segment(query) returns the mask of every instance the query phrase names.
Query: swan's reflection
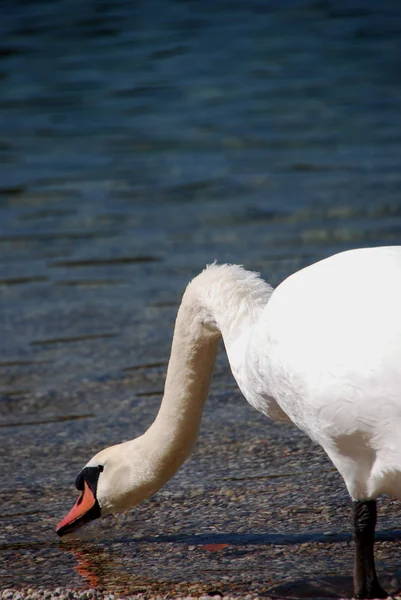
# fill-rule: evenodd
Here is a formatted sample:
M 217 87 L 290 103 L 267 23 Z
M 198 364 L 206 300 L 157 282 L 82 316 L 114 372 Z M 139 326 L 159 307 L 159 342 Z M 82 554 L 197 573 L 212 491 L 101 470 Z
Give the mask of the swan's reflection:
M 85 544 L 85 546 L 75 541 L 69 541 L 60 545 L 61 550 L 73 556 L 75 562 L 73 569 L 82 580 L 83 583 L 91 588 L 103 587 L 104 583 L 104 578 L 105 564 L 100 558 L 104 553 L 100 550 Z
M 77 563 L 74 567 L 75 572 L 90 585 L 91 588 L 96 588 L 100 586 L 103 579 L 103 570 L 101 565 L 92 560 L 91 552 L 74 549 L 72 552 L 77 562 Z M 97 573 L 94 567 L 95 564 L 97 567 Z
M 69 540 L 60 545 L 60 549 L 73 557 L 74 561 L 73 570 L 79 577 L 82 587 L 89 588 L 109 590 L 118 593 L 128 593 L 134 588 L 137 592 L 140 585 L 138 581 L 138 577 L 134 575 L 134 569 L 125 563 L 125 559 L 116 552 L 110 551 L 107 547 L 91 542 L 79 540 Z
M 60 544 L 60 549 L 73 557 L 74 561 L 73 570 L 79 577 L 81 586 L 87 588 L 101 589 L 115 593 L 128 594 L 145 592 L 155 594 L 166 594 L 174 592 L 185 595 L 189 590 L 201 594 L 209 594 L 212 590 L 216 594 L 223 595 L 217 584 L 206 581 L 202 581 L 202 577 L 195 577 L 195 581 L 185 581 L 182 571 L 182 545 L 176 546 L 181 549 L 177 556 L 177 563 L 173 566 L 161 560 L 165 550 L 152 543 L 143 548 L 142 561 L 140 572 L 135 562 L 136 553 L 142 551 L 137 546 L 132 553 L 132 547 L 128 549 L 126 545 L 122 543 L 124 554 L 115 549 L 108 548 L 103 544 L 92 541 L 71 538 Z M 227 548 L 229 544 L 207 544 L 199 547 L 205 553 L 205 557 L 211 553 L 220 552 Z M 147 573 L 142 572 L 145 568 L 149 569 Z M 185 547 L 188 552 L 190 547 Z M 154 578 L 151 571 L 155 573 Z
M 138 573 L 136 566 L 133 562 L 133 556 L 121 556 L 118 551 L 112 550 L 96 543 L 72 539 L 61 544 L 59 549 L 73 556 L 74 561 L 73 570 L 80 578 L 82 587 L 100 589 L 123 595 L 143 592 L 162 593 L 167 592 L 175 584 L 165 580 L 159 581 L 144 577 L 141 573 Z

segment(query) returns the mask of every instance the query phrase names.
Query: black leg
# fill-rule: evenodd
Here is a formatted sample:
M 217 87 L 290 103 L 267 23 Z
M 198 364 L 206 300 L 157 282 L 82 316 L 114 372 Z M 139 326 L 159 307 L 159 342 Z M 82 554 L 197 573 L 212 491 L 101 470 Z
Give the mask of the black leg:
M 375 568 L 374 557 L 374 540 L 377 515 L 376 500 L 371 500 L 367 501 L 353 501 L 353 518 L 354 522 L 353 533 L 355 548 L 354 579 L 354 597 L 364 599 L 387 598 L 388 594 L 382 589 L 378 581 Z

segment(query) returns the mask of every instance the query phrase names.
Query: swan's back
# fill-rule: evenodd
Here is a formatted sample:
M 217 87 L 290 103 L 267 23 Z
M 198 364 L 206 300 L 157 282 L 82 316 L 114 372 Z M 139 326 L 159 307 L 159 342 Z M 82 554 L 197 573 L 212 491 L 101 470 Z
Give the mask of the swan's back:
M 289 337 L 292 343 L 301 342 L 305 357 L 311 351 L 314 359 L 325 356 L 333 358 L 340 352 L 342 356 L 358 351 L 358 355 L 377 356 L 377 352 L 388 351 L 388 345 L 400 340 L 401 329 L 401 251 L 398 247 L 363 249 L 341 253 L 319 262 L 296 273 L 283 282 L 275 291 L 263 315 L 272 336 L 279 336 L 281 343 Z M 313 343 L 323 342 L 317 355 Z M 391 351 L 401 350 L 401 344 L 397 344 Z
M 358 360 L 378 360 L 384 352 L 387 361 L 401 359 L 401 248 L 392 247 L 354 250 L 338 254 L 304 269 L 291 276 L 276 289 L 263 315 L 270 336 L 279 338 L 280 343 L 288 342 L 303 349 L 301 358 L 307 360 L 311 357 L 314 361 L 339 360 L 343 363 L 346 355 L 348 364 L 352 363 L 355 369 Z
M 368 456 L 369 477 L 364 476 L 364 486 L 378 486 L 399 496 L 401 491 L 382 477 L 384 471 L 397 471 L 396 480 L 400 479 L 401 459 L 401 322 L 401 247 L 387 247 L 349 251 L 336 255 L 297 272 L 282 283 L 274 292 L 252 336 L 249 350 L 255 361 L 255 352 L 259 352 L 257 377 L 264 382 L 264 396 L 273 397 L 293 422 L 324 447 L 344 477 L 352 495 L 351 477 L 346 472 L 353 457 Z M 373 482 L 373 469 L 380 473 Z

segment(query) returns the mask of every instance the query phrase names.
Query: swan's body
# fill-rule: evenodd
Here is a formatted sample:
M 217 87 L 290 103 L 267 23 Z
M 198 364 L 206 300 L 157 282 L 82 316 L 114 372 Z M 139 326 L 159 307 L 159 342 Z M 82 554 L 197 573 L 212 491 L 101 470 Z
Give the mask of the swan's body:
M 373 558 L 373 541 L 375 518 L 375 498 L 383 492 L 401 498 L 401 246 L 353 250 L 338 254 L 295 273 L 274 290 L 255 274 L 234 265 L 211 265 L 188 285 L 178 312 L 162 404 L 154 422 L 145 434 L 139 438 L 101 451 L 87 465 L 78 478 L 77 487 L 83 490 L 82 499 L 59 525 L 61 535 L 90 518 L 130 508 L 162 487 L 191 453 L 196 440 L 215 360 L 219 339 L 222 334 L 233 374 L 242 392 L 252 406 L 272 419 L 291 421 L 323 447 L 343 477 L 354 503 L 356 548 L 355 590 L 358 597 L 376 597 L 385 595 L 376 581 Z

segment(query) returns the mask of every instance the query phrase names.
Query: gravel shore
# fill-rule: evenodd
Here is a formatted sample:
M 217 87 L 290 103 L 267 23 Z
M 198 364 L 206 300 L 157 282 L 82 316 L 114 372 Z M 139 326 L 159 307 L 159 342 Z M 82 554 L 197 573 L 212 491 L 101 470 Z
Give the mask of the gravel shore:
M 118 600 L 123 597 L 126 600 L 165 600 L 166 595 L 157 595 L 151 596 L 142 593 L 129 596 L 120 596 L 94 589 L 82 590 L 75 590 L 57 587 L 53 590 L 28 588 L 23 590 L 18 590 L 14 588 L 6 589 L 0 592 L 0 600 L 51 600 L 55 599 L 60 600 Z M 205 595 L 200 596 L 180 596 L 180 600 L 240 600 L 237 596 L 223 596 L 217 595 L 213 596 Z M 245 595 L 242 600 L 258 600 L 259 596 Z

